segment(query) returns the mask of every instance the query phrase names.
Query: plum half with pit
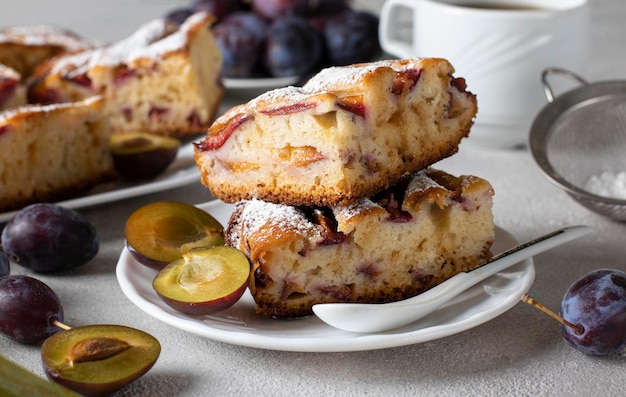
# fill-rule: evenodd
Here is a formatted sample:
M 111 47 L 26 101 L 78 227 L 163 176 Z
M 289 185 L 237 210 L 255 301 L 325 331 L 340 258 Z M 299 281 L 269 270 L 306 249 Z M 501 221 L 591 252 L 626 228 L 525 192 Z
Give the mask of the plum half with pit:
M 45 374 L 51 380 L 85 396 L 107 396 L 132 382 L 150 370 L 156 362 L 161 352 L 161 346 L 156 338 L 140 330 L 125 326 L 104 324 L 102 325 L 90 325 L 71 328 L 57 333 L 45 340 L 41 348 L 41 356 Z
M 205 248 L 196 248 L 184 254 L 182 258 L 173 262 L 160 271 L 153 281 L 153 288 L 165 303 L 171 307 L 183 313 L 196 316 L 213 314 L 224 310 L 230 307 L 238 301 L 246 290 L 250 271 L 250 264 L 245 254 L 234 248 L 226 246 Z
M 140 180 L 151 179 L 161 174 L 176 158 L 181 142 L 175 138 L 140 132 L 125 132 L 113 134 L 110 140 L 110 148 L 116 170 L 123 177 L 130 180 Z
M 126 244 L 129 251 L 136 260 L 146 266 L 159 270 L 175 260 L 181 258 L 183 253 L 194 247 L 219 246 L 224 244 L 223 226 L 213 216 L 199 208 L 192 205 L 176 201 L 156 201 L 145 205 L 134 211 L 127 220 L 125 227 Z

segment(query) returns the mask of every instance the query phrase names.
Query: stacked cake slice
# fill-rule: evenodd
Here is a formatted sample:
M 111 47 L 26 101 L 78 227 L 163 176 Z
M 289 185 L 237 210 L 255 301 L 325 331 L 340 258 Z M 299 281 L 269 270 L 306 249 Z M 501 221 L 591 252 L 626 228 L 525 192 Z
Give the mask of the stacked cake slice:
M 457 177 L 429 168 L 434 163 L 457 152 L 459 144 L 468 134 L 477 110 L 475 96 L 466 90 L 464 79 L 453 78 L 453 67 L 444 59 L 405 59 L 329 68 L 312 77 L 302 88 L 288 87 L 268 92 L 245 104 L 232 108 L 212 125 L 204 139 L 196 144 L 196 161 L 205 184 L 218 199 L 237 205 L 225 232 L 227 243 L 247 254 L 252 264 L 250 288 L 259 312 L 276 317 L 296 317 L 310 314 L 312 305 L 323 302 L 386 302 L 410 297 L 432 287 L 459 272 L 474 268 L 490 257 L 490 247 L 495 236 L 491 210 L 493 191 L 488 181 L 472 176 Z

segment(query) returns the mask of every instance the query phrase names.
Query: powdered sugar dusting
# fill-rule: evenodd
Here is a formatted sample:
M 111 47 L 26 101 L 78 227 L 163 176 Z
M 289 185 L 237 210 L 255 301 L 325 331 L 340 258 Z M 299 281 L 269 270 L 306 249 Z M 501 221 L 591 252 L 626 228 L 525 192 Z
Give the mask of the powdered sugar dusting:
M 99 52 L 97 56 L 92 59 L 92 64 L 115 65 L 124 61 L 137 56 L 136 53 L 145 51 L 147 47 L 161 39 L 169 33 L 168 28 L 168 24 L 163 20 L 154 20 L 145 24 L 141 27 L 132 35 Z
M 255 111 L 259 109 L 264 109 L 273 104 L 298 103 L 309 101 L 313 95 L 328 93 L 335 93 L 349 87 L 353 90 L 363 89 L 361 82 L 367 75 L 380 68 L 389 68 L 395 71 L 400 71 L 413 68 L 418 68 L 421 58 L 415 58 L 404 60 L 383 60 L 362 64 L 342 66 L 334 66 L 323 69 L 309 79 L 304 86 L 300 87 L 291 86 L 274 89 L 266 92 L 251 100 L 246 104 L 246 108 L 250 111 Z
M 200 12 L 192 15 L 182 24 L 176 32 L 168 35 L 162 39 L 153 43 L 153 45 L 136 48 L 136 49 L 129 52 L 128 60 L 131 61 L 138 58 L 145 58 L 156 59 L 169 52 L 185 47 L 188 40 L 188 35 L 193 28 L 199 25 L 210 22 L 210 16 L 206 13 Z
M 163 36 L 166 32 L 166 24 L 164 20 L 154 20 L 143 25 L 134 33 L 130 36 L 110 46 L 82 52 L 74 55 L 64 57 L 55 63 L 51 71 L 53 73 L 62 73 L 66 71 L 74 69 L 74 73 L 81 74 L 98 65 L 114 65 L 120 63 L 122 59 L 138 48 L 146 46 Z
M 19 73 L 13 69 L 9 67 L 2 64 L 0 64 L 0 83 L 2 83 L 6 78 L 7 80 L 20 81 L 21 77 Z
M 52 45 L 64 47 L 67 51 L 74 51 L 87 49 L 103 44 L 96 41 L 87 40 L 70 31 L 47 25 L 35 25 L 33 26 L 20 26 L 8 27 L 0 30 L 0 42 L 13 43 L 21 44 L 27 46 L 39 46 Z
M 306 218 L 305 214 L 301 210 L 296 207 L 282 204 L 269 203 L 261 200 L 255 199 L 238 203 L 237 205 L 243 205 L 239 220 L 238 230 L 233 230 L 230 236 L 233 246 L 239 248 L 240 244 L 239 238 L 243 237 L 245 241 L 252 235 L 258 232 L 261 228 L 268 227 L 275 227 L 281 230 L 289 230 L 302 235 L 310 235 L 313 230 L 318 238 L 319 236 L 316 226 Z M 261 238 L 258 235 L 254 238 Z
M 75 69 L 74 73 L 84 73 L 88 70 L 99 65 L 114 66 L 125 63 L 130 63 L 134 60 L 141 58 L 156 59 L 167 53 L 183 48 L 186 44 L 189 31 L 199 24 L 210 20 L 210 16 L 203 12 L 192 14 L 176 31 L 175 26 L 163 19 L 155 19 L 143 25 L 130 36 L 109 46 L 88 51 L 63 58 L 54 65 L 52 72 L 58 73 L 68 69 Z
M 287 102 L 292 103 L 296 103 L 301 102 L 308 98 L 308 95 L 300 87 L 290 86 L 278 88 L 266 92 L 248 102 L 247 109 L 254 110 L 266 108 L 268 104 L 281 103 Z
M 382 208 L 382 207 L 368 198 L 365 198 L 351 205 L 341 206 L 336 206 L 332 208 L 335 217 L 340 224 L 345 223 L 355 216 L 362 214 L 367 211 L 373 208 Z
M 383 60 L 361 64 L 342 66 L 334 66 L 323 69 L 311 78 L 303 87 L 303 92 L 311 94 L 323 91 L 331 91 L 339 87 L 359 87 L 360 82 L 369 74 L 380 68 L 388 68 L 397 72 L 412 68 L 418 68 L 421 58 L 415 58 L 403 60 Z
M 20 107 L 8 109 L 0 112 L 0 126 L 11 122 L 13 118 L 20 114 L 41 113 L 47 113 L 61 109 L 65 109 L 76 108 L 80 106 L 90 106 L 95 102 L 101 101 L 103 97 L 96 95 L 79 102 L 69 102 L 49 104 L 45 105 L 33 104 L 28 104 Z
M 347 83 L 354 83 L 362 79 L 364 75 L 370 73 L 383 65 L 372 63 L 360 67 L 348 66 L 340 67 L 336 66 L 323 69 L 309 80 L 303 87 L 305 91 L 317 91 L 325 89 L 334 85 L 338 82 Z
M 370 63 L 358 67 L 352 66 L 336 66 L 323 69 L 309 80 L 307 82 L 302 88 L 304 93 L 316 93 L 322 91 L 327 91 L 332 90 L 339 85 L 359 86 L 357 85 L 363 78 L 367 74 L 379 68 L 388 65 L 377 63 Z
M 436 181 L 429 177 L 425 170 L 421 170 L 414 175 L 408 186 L 406 190 L 406 196 L 408 196 L 417 193 L 422 193 L 430 189 L 435 188 L 443 188 L 443 186 L 436 182 Z

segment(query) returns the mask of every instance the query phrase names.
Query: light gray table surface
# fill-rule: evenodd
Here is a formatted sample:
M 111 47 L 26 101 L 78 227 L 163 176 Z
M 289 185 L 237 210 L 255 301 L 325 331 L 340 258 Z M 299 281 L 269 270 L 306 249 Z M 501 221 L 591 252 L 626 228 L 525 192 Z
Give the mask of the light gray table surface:
M 550 396 L 625 395 L 626 364 L 623 354 L 603 359 L 585 356 L 566 345 L 554 320 L 522 302 L 494 319 L 472 329 L 441 339 L 399 347 L 367 351 L 322 353 L 288 352 L 231 345 L 197 336 L 161 322 L 134 306 L 121 291 L 114 271 L 123 245 L 123 227 L 128 215 L 143 204 L 162 199 L 199 203 L 213 199 L 207 189 L 198 182 L 177 189 L 95 206 L 80 210 L 96 227 L 101 239 L 101 250 L 93 262 L 66 273 L 55 275 L 36 275 L 56 291 L 64 305 L 67 322 L 71 325 L 106 323 L 122 324 L 145 330 L 159 339 L 163 348 L 160 359 L 149 373 L 115 395 L 160 397 L 179 396 L 436 396 Z M 474 145 L 470 139 L 462 144 L 458 154 L 437 165 L 451 173 L 477 175 L 488 179 L 495 188 L 494 209 L 496 223 L 524 241 L 562 226 L 587 223 L 596 229 L 592 235 L 535 257 L 536 277 L 529 293 L 548 306 L 557 309 L 565 291 L 574 280 L 593 269 L 605 267 L 626 270 L 626 226 L 588 212 L 551 184 L 541 175 L 528 150 L 493 150 Z M 0 5 L 0 26 L 42 23 L 52 23 L 68 27 L 86 36 L 109 41 L 124 37 L 142 23 L 163 13 L 177 3 L 163 0 L 99 1 L 1 0 Z M 626 1 L 618 0 L 591 0 L 592 26 L 592 51 L 586 76 L 590 81 L 625 78 Z M 38 346 L 24 346 L 0 336 L 0 353 L 43 377 Z M 376 11 L 381 1 L 356 2 Z M 221 112 L 237 102 L 236 98 L 226 97 Z M 14 273 L 31 273 L 15 264 Z

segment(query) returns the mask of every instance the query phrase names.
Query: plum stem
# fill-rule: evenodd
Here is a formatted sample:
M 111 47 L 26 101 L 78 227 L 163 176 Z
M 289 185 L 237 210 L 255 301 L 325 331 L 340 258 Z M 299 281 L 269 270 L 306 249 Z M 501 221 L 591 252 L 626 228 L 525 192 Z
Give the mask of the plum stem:
M 570 328 L 578 335 L 582 334 L 584 332 L 584 328 L 578 324 L 574 324 L 566 320 L 562 317 L 543 305 L 527 294 L 522 294 L 521 301 L 535 307 L 558 321 L 562 324 Z
M 55 318 L 52 322 L 52 324 L 64 330 L 68 330 L 73 328 L 61 322 L 57 319 Z

